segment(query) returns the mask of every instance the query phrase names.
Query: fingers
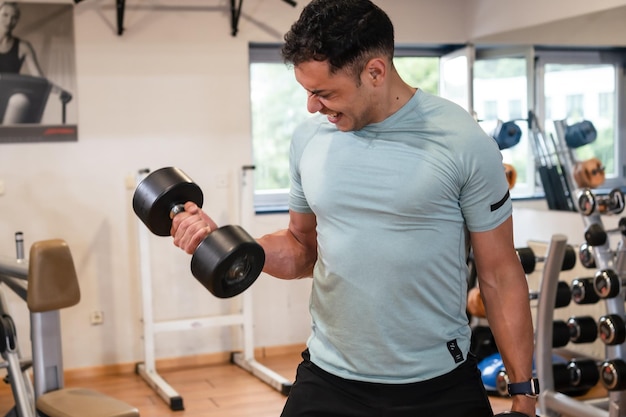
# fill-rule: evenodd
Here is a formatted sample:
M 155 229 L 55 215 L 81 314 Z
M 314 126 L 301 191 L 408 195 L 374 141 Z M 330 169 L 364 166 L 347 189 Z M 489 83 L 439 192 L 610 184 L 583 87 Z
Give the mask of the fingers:
M 208 234 L 217 228 L 216 223 L 193 202 L 186 202 L 184 211 L 173 217 L 172 223 L 171 234 L 174 238 L 174 245 L 182 249 L 189 254 L 193 254 L 199 244 L 205 239 Z

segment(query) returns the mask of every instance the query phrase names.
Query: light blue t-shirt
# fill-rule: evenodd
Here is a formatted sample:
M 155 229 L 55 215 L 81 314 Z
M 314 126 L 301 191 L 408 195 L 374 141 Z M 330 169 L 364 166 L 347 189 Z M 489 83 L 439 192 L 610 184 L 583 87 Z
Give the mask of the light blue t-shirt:
M 446 100 L 418 90 L 408 103 L 387 119 L 354 132 L 341 132 L 322 115 L 315 116 L 297 129 L 292 139 L 290 209 L 297 212 L 314 213 L 317 219 L 318 258 L 315 267 L 310 305 L 312 332 L 307 343 L 313 363 L 332 374 L 353 380 L 389 383 L 408 383 L 429 379 L 451 371 L 467 358 L 471 333 L 466 314 L 468 231 L 487 231 L 499 225 L 511 215 L 512 207 L 499 149 L 465 110 Z

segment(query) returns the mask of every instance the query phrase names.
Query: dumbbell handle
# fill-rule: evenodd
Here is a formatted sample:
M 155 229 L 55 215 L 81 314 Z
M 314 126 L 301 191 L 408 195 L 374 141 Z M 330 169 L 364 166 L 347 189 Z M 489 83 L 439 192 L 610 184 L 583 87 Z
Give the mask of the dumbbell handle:
M 170 210 L 169 216 L 171 220 L 172 219 L 178 214 L 185 211 L 184 208 L 184 204 L 175 204 Z

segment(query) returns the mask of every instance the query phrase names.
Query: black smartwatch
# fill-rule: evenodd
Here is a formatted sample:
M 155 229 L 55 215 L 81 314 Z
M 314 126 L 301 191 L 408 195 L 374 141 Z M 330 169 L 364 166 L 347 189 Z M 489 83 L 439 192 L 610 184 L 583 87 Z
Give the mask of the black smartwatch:
M 533 398 L 537 398 L 539 394 L 540 390 L 539 386 L 539 382 L 537 378 L 532 378 L 531 380 L 523 382 L 515 383 L 509 383 L 507 387 L 510 396 L 517 395 L 524 395 Z

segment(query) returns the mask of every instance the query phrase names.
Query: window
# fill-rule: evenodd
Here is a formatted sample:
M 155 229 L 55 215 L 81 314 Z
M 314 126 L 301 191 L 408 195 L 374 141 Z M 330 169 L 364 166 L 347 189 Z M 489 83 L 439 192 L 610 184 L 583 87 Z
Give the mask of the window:
M 566 119 L 571 124 L 586 118 L 597 128 L 598 136 L 594 142 L 575 150 L 576 159 L 582 160 L 595 156 L 606 166 L 606 187 L 623 186 L 623 178 L 626 174 L 626 147 L 620 148 L 620 126 L 626 126 L 626 114 L 619 106 L 626 106 L 626 74 L 623 68 L 626 54 L 621 50 L 609 52 L 568 50 L 557 51 L 531 47 L 477 49 L 456 47 L 441 48 L 397 48 L 394 63 L 400 74 L 409 84 L 435 94 L 441 94 L 461 104 L 468 104 L 486 131 L 490 132 L 497 121 L 516 121 L 522 132 L 521 140 L 516 146 L 502 151 L 504 162 L 511 164 L 518 170 L 517 183 L 511 194 L 515 198 L 541 196 L 543 191 L 535 169 L 536 162 L 528 135 L 527 113 L 531 110 L 544 122 L 542 127 L 548 134 L 555 135 L 554 121 Z M 288 154 L 291 136 L 297 125 L 310 116 L 306 108 L 306 92 L 295 80 L 292 68 L 284 64 L 280 55 L 280 45 L 252 44 L 250 48 L 250 84 L 253 154 L 255 169 L 255 210 L 259 212 L 286 211 L 289 182 Z M 457 74 L 448 79 L 441 75 L 442 71 Z M 468 77 L 472 85 L 460 88 Z
M 502 150 L 503 161 L 514 166 L 518 174 L 515 187 L 511 191 L 512 197 L 532 196 L 535 192 L 534 169 L 532 155 L 529 145 L 527 124 L 522 120 L 527 118 L 529 97 L 528 65 L 527 48 L 514 51 L 479 51 L 474 66 L 474 108 L 481 124 L 488 133 L 493 132 L 498 120 L 504 122 L 515 121 L 522 131 L 522 136 L 518 144 L 510 148 Z
M 543 76 L 539 84 L 543 97 L 545 128 L 548 133 L 556 135 L 555 122 L 562 121 L 569 125 L 585 120 L 591 121 L 597 132 L 597 139 L 586 145 L 573 149 L 574 158 L 579 162 L 593 157 L 600 159 L 605 167 L 606 180 L 603 189 L 624 186 L 621 168 L 624 164 L 619 152 L 619 126 L 624 124 L 624 120 L 619 120 L 619 114 L 624 112 L 617 112 L 618 97 L 623 94 L 625 79 L 621 68 L 625 55 L 616 52 L 572 51 L 548 51 L 538 51 L 538 68 Z
M 254 179 L 255 201 L 255 208 L 268 211 L 285 209 L 287 192 L 289 187 L 289 179 L 288 158 L 291 135 L 297 125 L 309 115 L 306 108 L 306 92 L 295 80 L 292 69 L 283 63 L 278 46 L 269 46 L 260 45 L 250 48 L 250 89 L 252 120 L 252 140 L 255 171 Z

